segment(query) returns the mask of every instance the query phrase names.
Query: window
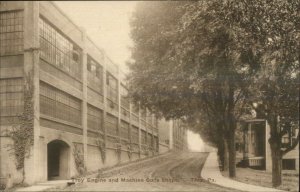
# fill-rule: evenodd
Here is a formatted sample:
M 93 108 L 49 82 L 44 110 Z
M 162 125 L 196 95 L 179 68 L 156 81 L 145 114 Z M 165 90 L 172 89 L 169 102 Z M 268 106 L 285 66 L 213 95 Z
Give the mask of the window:
M 88 105 L 88 110 L 87 125 L 89 130 L 91 130 L 99 132 L 99 131 L 103 133 L 104 131 L 102 123 L 103 123 L 103 114 L 102 110 L 99 109 L 90 105 Z
M 139 106 L 135 105 L 132 105 L 132 114 L 131 119 L 136 122 L 140 121 L 139 120 Z
M 118 136 L 118 122 L 117 118 L 109 114 L 107 114 L 106 119 L 106 129 L 108 134 L 114 136 Z
M 7 12 L 1 12 L 0 15 L 0 56 L 5 55 L 20 54 L 23 50 L 23 11 L 11 11 Z
M 296 166 L 295 159 L 282 159 L 282 169 L 285 170 L 295 170 L 296 168 Z
M 98 63 L 91 57 L 88 54 L 87 61 L 87 70 L 92 74 L 98 78 L 102 80 L 103 76 L 103 70 L 102 66 Z
M 129 124 L 123 121 L 121 121 L 121 127 L 120 134 L 122 138 L 129 140 Z
M 17 116 L 21 114 L 23 111 L 24 101 L 23 97 L 24 97 L 23 79 L 21 78 L 17 78 L 13 79 L 1 79 L 0 82 L 0 107 L 1 125 L 6 125 L 14 123 L 18 120 Z
M 88 86 L 102 95 L 103 93 L 103 70 L 102 66 L 89 56 L 87 58 L 87 68 L 88 72 L 89 72 L 87 77 L 88 79 Z
M 41 118 L 40 121 L 40 125 L 44 127 L 55 129 L 57 130 L 69 132 L 82 135 L 83 134 L 83 130 L 81 129 L 75 128 L 72 126 L 62 123 L 46 119 Z
M 139 129 L 137 127 L 133 126 L 132 125 L 131 131 L 131 135 L 132 143 L 139 143 Z
M 40 55 L 42 59 L 62 70 L 71 76 L 77 79 L 81 80 L 81 50 L 74 44 L 66 38 L 59 32 L 55 29 L 47 22 L 40 17 L 39 23 L 40 35 L 40 46 L 41 50 Z
M 137 105 L 133 105 L 132 110 L 132 112 L 138 115 L 139 113 L 139 106 Z
M 145 121 L 146 121 L 146 109 L 141 109 L 141 119 Z
M 141 143 L 144 144 L 148 144 L 146 143 L 147 139 L 147 135 L 146 131 L 142 130 L 141 131 Z
M 129 110 L 125 109 L 122 107 L 121 110 L 121 115 L 122 117 L 126 117 L 129 118 L 130 114 Z
M 128 96 L 128 90 L 123 86 L 121 86 L 121 91 L 120 89 L 121 93 L 121 106 L 126 109 L 129 110 L 130 106 L 130 104 Z
M 155 135 L 154 138 L 154 149 L 157 153 L 159 149 L 158 139 Z
M 112 76 L 111 74 L 107 73 L 106 79 L 107 89 L 107 98 L 116 103 L 118 103 L 118 90 L 117 79 Z
M 40 85 L 40 110 L 42 114 L 59 119 L 73 123 L 79 125 L 81 125 L 81 101 L 78 99 L 70 95 L 51 86 L 45 83 L 41 82 Z
M 139 120 L 137 115 L 136 114 L 132 114 L 131 119 L 133 121 L 138 122 L 138 120 Z
M 147 135 L 148 139 L 147 137 L 148 146 L 151 147 L 153 146 L 153 143 L 152 134 L 148 133 Z

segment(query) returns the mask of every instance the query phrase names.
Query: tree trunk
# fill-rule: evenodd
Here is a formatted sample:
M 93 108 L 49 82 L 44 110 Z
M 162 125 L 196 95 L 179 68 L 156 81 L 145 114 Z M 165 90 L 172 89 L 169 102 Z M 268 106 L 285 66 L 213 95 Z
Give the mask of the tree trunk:
M 227 171 L 228 169 L 228 151 L 227 142 L 226 144 L 225 139 L 221 139 L 223 140 L 219 143 L 218 150 L 218 154 L 222 169 L 222 171 Z
M 220 162 L 222 169 L 224 165 L 224 147 L 222 145 L 218 144 L 217 148 L 218 146 L 217 156 L 218 154 L 219 162 Z
M 225 139 L 223 139 L 224 147 L 223 161 L 224 161 L 223 167 L 223 171 L 227 171 L 229 168 L 229 163 L 228 158 L 229 160 L 228 153 L 228 145 Z
M 235 133 L 234 128 L 232 131 L 232 127 L 229 134 L 228 142 L 229 156 L 229 177 L 234 178 L 236 175 L 236 159 L 235 142 Z
M 234 90 L 233 86 L 230 81 L 229 84 L 229 90 L 228 103 L 226 124 L 227 132 L 226 137 L 228 145 L 228 149 L 229 153 L 228 152 L 229 158 L 229 177 L 232 178 L 236 177 L 236 159 L 235 142 L 235 138 L 236 122 L 234 114 Z
M 282 181 L 282 158 L 280 154 L 277 153 L 279 152 L 275 152 L 274 156 L 273 154 L 272 157 L 272 183 L 273 187 L 277 187 L 281 185 Z M 273 151 L 272 153 L 274 153 Z
M 282 181 L 282 161 L 281 142 L 280 132 L 277 116 L 275 115 L 270 115 L 268 118 L 268 120 L 270 124 L 271 138 L 270 136 L 269 142 L 271 150 L 272 162 L 272 183 L 273 187 L 277 187 L 281 185 Z
M 280 145 L 279 141 L 273 141 L 275 142 L 270 142 L 271 147 L 272 165 L 272 183 L 273 187 L 277 187 L 281 185 L 282 181 L 282 156 L 281 152 Z

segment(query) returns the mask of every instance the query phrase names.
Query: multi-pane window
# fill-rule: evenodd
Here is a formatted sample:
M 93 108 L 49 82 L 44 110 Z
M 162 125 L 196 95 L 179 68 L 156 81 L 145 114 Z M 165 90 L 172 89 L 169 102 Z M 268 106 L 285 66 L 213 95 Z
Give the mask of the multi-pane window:
M 138 122 L 139 120 L 139 107 L 135 105 L 132 105 L 132 113 L 131 117 L 132 121 Z
M 146 109 L 141 109 L 141 119 L 145 121 L 146 121 Z
M 138 115 L 139 113 L 139 106 L 137 105 L 133 105 L 132 110 L 133 113 Z
M 158 133 L 158 128 L 156 127 L 154 127 L 153 130 L 154 133 Z
M 103 125 L 103 114 L 102 110 L 96 108 L 92 106 L 88 105 L 88 109 L 87 124 L 89 130 L 91 130 L 99 132 L 99 131 L 104 132 Z
M 155 115 L 152 114 L 151 121 L 151 123 L 154 127 L 155 123 Z
M 130 111 L 129 113 L 130 107 L 130 105 L 128 95 L 128 91 L 122 84 L 120 88 L 121 104 L 121 113 L 123 117 L 129 117 L 130 115 Z
M 157 153 L 159 149 L 158 138 L 158 137 L 154 136 L 154 149 Z
M 121 121 L 121 125 L 120 134 L 122 138 L 129 140 L 129 133 L 130 129 L 129 128 L 129 124 L 123 121 Z
M 138 122 L 138 116 L 136 114 L 132 114 L 131 119 L 133 121 Z
M 148 144 L 146 143 L 147 139 L 147 135 L 146 131 L 142 130 L 141 131 L 141 143 L 144 144 Z
M 154 126 L 157 126 L 158 124 L 158 120 L 156 116 L 154 114 Z
M 114 74 L 117 74 L 118 72 L 118 67 L 115 63 L 114 64 L 110 58 L 106 57 L 106 61 L 107 65 L 106 64 L 107 70 L 108 71 L 109 71 Z
M 102 80 L 103 76 L 103 69 L 101 65 L 97 62 L 90 56 L 88 54 L 87 61 L 87 70 L 93 75 L 97 77 L 97 78 Z
M 49 63 L 57 67 L 71 76 L 77 79 L 81 80 L 81 51 L 78 46 L 77 46 L 69 40 L 63 36 L 60 32 L 53 27 L 47 22 L 40 17 L 39 23 L 40 35 L 40 54 L 41 58 L 45 60 Z
M 54 129 L 58 130 L 63 131 L 69 132 L 82 135 L 83 134 L 83 130 L 82 129 L 74 128 L 74 126 L 72 126 L 62 123 L 58 122 L 54 120 L 55 121 L 51 120 L 42 118 L 40 120 L 40 126 L 41 126 Z
M 87 70 L 89 71 L 88 76 L 88 86 L 92 88 L 94 90 L 101 94 L 103 94 L 103 70 L 102 66 L 93 59 L 88 55 L 87 60 Z
M 146 120 L 147 124 L 151 124 L 152 122 L 152 116 L 148 110 L 146 112 Z
M 129 110 L 130 106 L 130 104 L 128 96 L 128 90 L 123 86 L 120 87 L 121 97 L 121 106 L 126 109 Z
M 0 55 L 7 55 L 18 54 L 22 52 L 23 50 L 23 11 L 10 11 L 8 12 L 1 12 L 0 15 Z
M 117 79 L 112 76 L 111 74 L 107 73 L 106 79 L 107 89 L 107 98 L 116 103 L 118 103 L 118 90 Z
M 152 133 L 152 129 L 150 125 L 148 124 L 146 124 L 146 130 L 151 133 Z
M 139 129 L 137 127 L 133 126 L 132 125 L 131 132 L 131 139 L 132 143 L 139 143 Z
M 23 89 L 24 91 L 23 79 L 21 78 L 15 78 L 13 79 L 1 79 L 0 82 L 0 108 L 1 124 L 3 125 L 15 123 L 18 119 L 17 116 L 21 114 L 23 112 L 24 98 L 23 100 L 24 94 Z
M 151 147 L 153 146 L 153 143 L 152 134 L 148 133 L 147 135 L 148 139 L 147 137 L 148 146 Z
M 41 82 L 40 85 L 40 110 L 42 114 L 59 119 L 73 123 L 79 125 L 81 125 L 81 101 L 78 99 L 70 95 L 51 86 Z
M 108 134 L 114 136 L 118 136 L 118 119 L 115 117 L 109 114 L 107 114 L 106 119 L 106 129 Z

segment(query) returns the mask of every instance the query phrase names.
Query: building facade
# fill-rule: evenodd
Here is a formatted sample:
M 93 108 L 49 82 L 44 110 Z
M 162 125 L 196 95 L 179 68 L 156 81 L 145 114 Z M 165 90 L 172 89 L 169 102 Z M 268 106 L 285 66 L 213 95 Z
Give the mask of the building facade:
M 86 34 L 84 30 L 75 25 L 54 3 L 45 1 L 37 2 L 8 1 L 0 3 L 0 71 L 1 117 L 0 170 L 0 180 L 3 184 L 9 179 L 16 183 L 25 178 L 25 182 L 29 184 L 55 179 L 69 179 L 85 171 L 92 171 L 149 156 L 159 154 L 159 127 L 157 118 L 147 110 L 131 104 L 126 96 L 128 91 L 121 79 L 121 73 L 117 65 L 112 62 L 101 48 L 97 47 Z M 15 145 L 16 141 L 30 142 L 30 146 L 23 165 L 22 164 Z M 23 127 L 28 133 L 26 139 L 17 134 Z
M 184 126 L 183 122 L 181 120 L 175 119 L 177 120 L 173 120 L 171 125 L 172 127 L 172 140 L 173 146 L 172 148 L 176 150 L 186 150 L 188 149 L 187 136 L 187 130 L 186 126 Z
M 167 121 L 165 119 L 161 119 L 158 123 L 159 129 L 159 150 L 161 153 L 165 152 L 169 150 L 188 150 L 187 135 L 187 127 L 183 125 L 182 121 L 178 119 L 175 119 Z
M 250 167 L 261 169 L 263 169 L 267 171 L 271 171 L 272 169 L 271 149 L 268 140 L 270 137 L 270 128 L 266 120 L 262 119 L 253 119 L 249 120 L 244 120 L 241 124 L 243 132 L 243 164 Z M 295 170 L 299 172 L 299 143 L 295 148 L 283 156 L 282 163 L 282 170 Z M 291 127 L 292 131 L 288 134 L 284 135 L 282 139 L 282 146 L 284 149 L 287 145 L 291 145 L 296 141 L 299 129 L 298 127 Z

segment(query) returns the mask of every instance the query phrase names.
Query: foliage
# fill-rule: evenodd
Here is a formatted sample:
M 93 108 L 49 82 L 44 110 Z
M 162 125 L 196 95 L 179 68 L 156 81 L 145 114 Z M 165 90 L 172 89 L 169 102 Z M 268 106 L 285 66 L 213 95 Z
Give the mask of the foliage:
M 106 157 L 106 148 L 105 141 L 104 141 L 101 139 L 97 139 L 96 142 L 96 144 L 101 154 L 101 157 L 102 163 L 105 163 Z
M 130 65 L 132 72 L 129 76 L 131 93 L 132 98 L 137 102 L 140 102 L 141 105 L 153 110 L 158 109 L 159 104 L 162 112 L 170 117 L 174 117 L 182 115 L 180 107 L 175 111 L 168 107 L 177 104 L 182 103 L 175 93 L 176 90 L 174 89 L 174 94 L 168 92 L 172 90 L 173 83 L 172 79 L 165 78 L 169 72 L 167 64 L 163 65 L 161 63 L 160 58 L 168 48 L 169 44 L 172 39 L 171 34 L 162 36 L 161 34 L 165 34 L 165 30 L 163 32 L 159 29 L 172 29 L 174 23 L 180 15 L 174 4 L 166 2 L 153 2 L 149 3 L 139 3 L 136 15 L 133 19 L 131 24 L 132 28 L 132 37 L 136 45 L 133 48 L 132 56 L 134 60 Z M 175 2 L 175 4 L 184 4 L 180 2 Z M 172 102 L 168 97 L 173 97 Z M 165 82 L 162 84 L 162 79 Z M 171 17 L 167 15 L 173 15 Z
M 121 148 L 121 144 L 119 143 L 117 143 L 116 146 L 116 151 L 118 159 L 119 164 L 121 161 L 121 152 L 122 152 Z
M 80 175 L 84 174 L 86 172 L 86 168 L 84 164 L 84 162 L 83 149 L 81 144 L 74 143 L 73 154 L 76 167 L 77 170 Z
M 236 123 L 248 110 L 253 102 L 261 102 L 264 111 L 259 113 L 264 114 L 271 127 L 271 137 L 270 141 L 273 156 L 280 159 L 282 155 L 292 149 L 297 143 L 282 152 L 280 147 L 281 137 L 290 129 L 286 128 L 281 130 L 278 126 L 278 117 L 284 118 L 287 123 L 293 119 L 294 124 L 298 124 L 299 90 L 299 1 L 294 0 L 274 1 L 261 0 L 254 2 L 248 0 L 242 1 L 230 0 L 214 1 L 180 2 L 176 1 L 158 2 L 143 2 L 139 3 L 131 23 L 134 46 L 132 50 L 132 59 L 129 63 L 132 72 L 128 77 L 133 101 L 138 103 L 169 118 L 182 118 L 189 119 L 199 115 L 196 119 L 201 120 L 202 125 L 197 127 L 207 140 L 213 143 L 223 138 L 228 142 L 231 176 L 235 176 L 234 169 L 235 160 L 234 147 L 234 134 Z M 280 165 L 281 161 L 277 162 L 273 161 L 273 165 Z M 214 137 L 214 133 L 219 133 L 218 137 Z
M 32 146 L 34 142 L 34 128 L 33 124 L 34 119 L 33 98 L 33 92 L 34 90 L 32 78 L 30 74 L 25 78 L 24 95 L 24 109 L 22 113 L 18 117 L 18 121 L 13 127 L 12 125 L 12 129 L 8 131 L 8 135 L 13 141 L 13 146 L 10 147 L 14 150 L 13 151 L 16 159 L 16 167 L 18 170 L 24 168 L 24 164 L 25 158 L 30 156 L 30 151 Z M 24 170 L 23 172 L 23 177 L 24 175 Z
M 127 147 L 128 153 L 127 151 L 128 155 L 128 158 L 131 159 L 132 158 L 132 154 L 133 150 L 131 144 L 129 143 L 128 142 Z
M 135 45 L 130 66 L 132 72 L 129 76 L 132 99 L 153 110 L 161 113 L 168 118 L 176 118 L 193 116 L 197 114 L 206 113 L 211 116 L 209 126 L 217 129 L 216 133 L 221 133 L 220 137 L 225 139 L 232 153 L 230 157 L 234 158 L 234 132 L 236 126 L 236 122 L 242 113 L 247 93 L 248 81 L 251 71 L 246 69 L 247 64 L 241 65 L 235 49 L 236 40 L 233 28 L 229 28 L 225 20 L 222 2 L 216 1 L 202 2 L 171 2 L 141 3 L 132 22 L 132 35 Z M 232 159 L 231 164 L 234 177 L 234 159 Z M 209 134 L 208 129 L 203 129 Z
M 251 53 L 251 57 L 256 61 L 260 70 L 251 78 L 253 97 L 249 100 L 257 102 L 259 106 L 257 110 L 262 117 L 266 118 L 270 126 L 270 137 L 269 142 L 271 147 L 272 157 L 273 186 L 279 186 L 281 183 L 281 164 L 282 156 L 294 148 L 299 142 L 299 133 L 295 142 L 287 148 L 283 148 L 281 144 L 282 137 L 291 131 L 292 126 L 299 127 L 299 59 L 300 37 L 299 26 L 300 16 L 299 12 L 300 2 L 295 0 L 273 1 L 260 0 L 255 2 L 249 0 L 238 4 L 238 9 L 233 7 L 237 5 L 230 1 L 231 7 L 234 11 L 229 17 L 235 18 L 235 25 L 240 29 L 237 38 L 240 43 L 238 49 L 243 50 L 247 50 Z

